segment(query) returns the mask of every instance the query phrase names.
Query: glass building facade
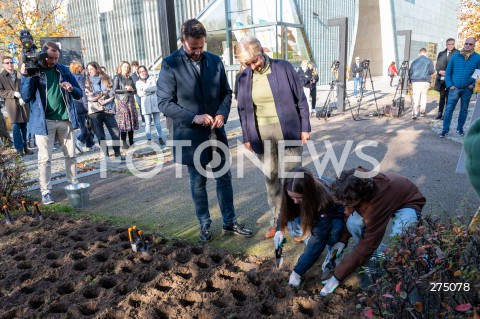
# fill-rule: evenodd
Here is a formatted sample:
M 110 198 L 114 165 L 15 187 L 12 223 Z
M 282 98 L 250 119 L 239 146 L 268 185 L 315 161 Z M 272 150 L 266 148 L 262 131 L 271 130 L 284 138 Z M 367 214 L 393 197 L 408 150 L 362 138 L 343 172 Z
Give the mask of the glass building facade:
M 265 52 L 272 58 L 287 59 L 297 67 L 301 60 L 311 60 L 317 67 L 321 84 L 329 83 L 333 76 L 330 70 L 331 62 L 339 59 L 339 27 L 329 26 L 329 19 L 348 18 L 347 37 L 347 61 L 351 62 L 357 55 L 371 60 L 372 75 L 386 75 L 387 68 L 391 61 L 401 62 L 404 58 L 405 40 L 396 34 L 399 30 L 412 30 L 412 37 L 410 55 L 412 60 L 417 57 L 419 48 L 426 47 L 433 58 L 444 48 L 445 40 L 450 37 L 456 38 L 457 20 L 455 11 L 458 0 L 428 0 L 418 1 L 396 0 L 210 0 L 174 0 L 177 38 L 183 21 L 195 17 L 205 25 L 208 34 L 206 50 L 222 57 L 231 80 L 239 67 L 234 53 L 237 42 L 246 35 L 256 36 L 261 42 Z M 72 19 L 77 16 L 83 17 L 74 30 L 76 34 L 82 37 L 85 62 L 95 60 L 106 66 L 110 73 L 123 60 L 136 60 L 154 70 L 159 70 L 162 61 L 158 16 L 157 0 L 115 0 L 111 11 L 100 13 L 97 0 L 70 0 L 68 12 Z

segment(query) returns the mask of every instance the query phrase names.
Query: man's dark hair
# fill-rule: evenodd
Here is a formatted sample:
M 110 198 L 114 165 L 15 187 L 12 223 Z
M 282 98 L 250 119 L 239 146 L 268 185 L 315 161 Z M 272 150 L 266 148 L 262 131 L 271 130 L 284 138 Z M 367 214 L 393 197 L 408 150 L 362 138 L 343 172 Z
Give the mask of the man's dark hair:
M 190 19 L 183 23 L 181 29 L 181 33 L 182 37 L 184 40 L 188 37 L 199 38 L 206 37 L 207 35 L 205 27 L 196 19 Z
M 2 64 L 4 60 L 9 59 L 13 61 L 13 57 L 6 55 L 4 56 L 2 56 Z
M 446 40 L 446 44 L 447 43 L 451 41 L 454 41 L 455 43 L 455 39 L 453 38 L 449 38 Z
M 374 182 L 372 178 L 362 178 L 355 176 L 356 169 L 351 169 L 342 171 L 340 177 L 335 180 L 332 185 L 332 190 L 334 193 L 334 197 L 340 202 L 355 202 L 355 201 L 368 199 L 371 195 L 373 191 L 374 187 Z
M 139 62 L 135 60 L 131 62 L 131 66 L 134 67 L 134 66 L 137 67 L 139 66 Z
M 42 49 L 43 52 L 47 52 L 48 49 L 50 49 L 54 51 L 60 51 L 60 48 L 58 44 L 54 42 L 50 41 L 47 42 L 43 44 Z
M 419 51 L 419 53 L 426 53 L 427 52 L 426 48 L 421 48 Z

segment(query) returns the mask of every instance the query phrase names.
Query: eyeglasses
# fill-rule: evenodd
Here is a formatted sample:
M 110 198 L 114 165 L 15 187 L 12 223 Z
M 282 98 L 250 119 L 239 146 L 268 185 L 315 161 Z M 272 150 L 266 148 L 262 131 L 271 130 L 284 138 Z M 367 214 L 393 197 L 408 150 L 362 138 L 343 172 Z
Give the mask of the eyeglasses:
M 464 45 L 474 45 L 476 43 L 464 43 Z
M 3 62 L 3 64 L 15 64 L 12 62 Z

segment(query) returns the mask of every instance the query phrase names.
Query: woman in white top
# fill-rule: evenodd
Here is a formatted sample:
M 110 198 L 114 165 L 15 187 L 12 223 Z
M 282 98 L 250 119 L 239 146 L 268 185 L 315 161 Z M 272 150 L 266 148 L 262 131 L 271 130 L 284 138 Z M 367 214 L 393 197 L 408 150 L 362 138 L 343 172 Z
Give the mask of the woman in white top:
M 156 82 L 154 78 L 149 76 L 148 72 L 145 66 L 139 66 L 138 71 L 140 78 L 136 83 L 137 92 L 141 99 L 141 111 L 145 118 L 145 130 L 148 141 L 151 141 L 151 128 L 150 128 L 152 120 L 153 119 L 158 138 L 159 138 L 159 144 L 163 146 L 165 143 L 162 137 L 161 118 L 160 111 L 158 107 L 156 95 Z

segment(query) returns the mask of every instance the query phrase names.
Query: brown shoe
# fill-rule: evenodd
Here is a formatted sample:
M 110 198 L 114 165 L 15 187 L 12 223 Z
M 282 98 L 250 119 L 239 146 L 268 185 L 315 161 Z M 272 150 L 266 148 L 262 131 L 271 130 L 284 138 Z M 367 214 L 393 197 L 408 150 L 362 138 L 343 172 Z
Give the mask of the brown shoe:
M 276 228 L 272 227 L 273 228 L 269 228 L 264 235 L 264 238 L 272 238 L 274 237 L 276 232 Z
M 297 237 L 293 237 L 294 241 L 298 243 L 300 243 L 304 241 L 302 240 Z

